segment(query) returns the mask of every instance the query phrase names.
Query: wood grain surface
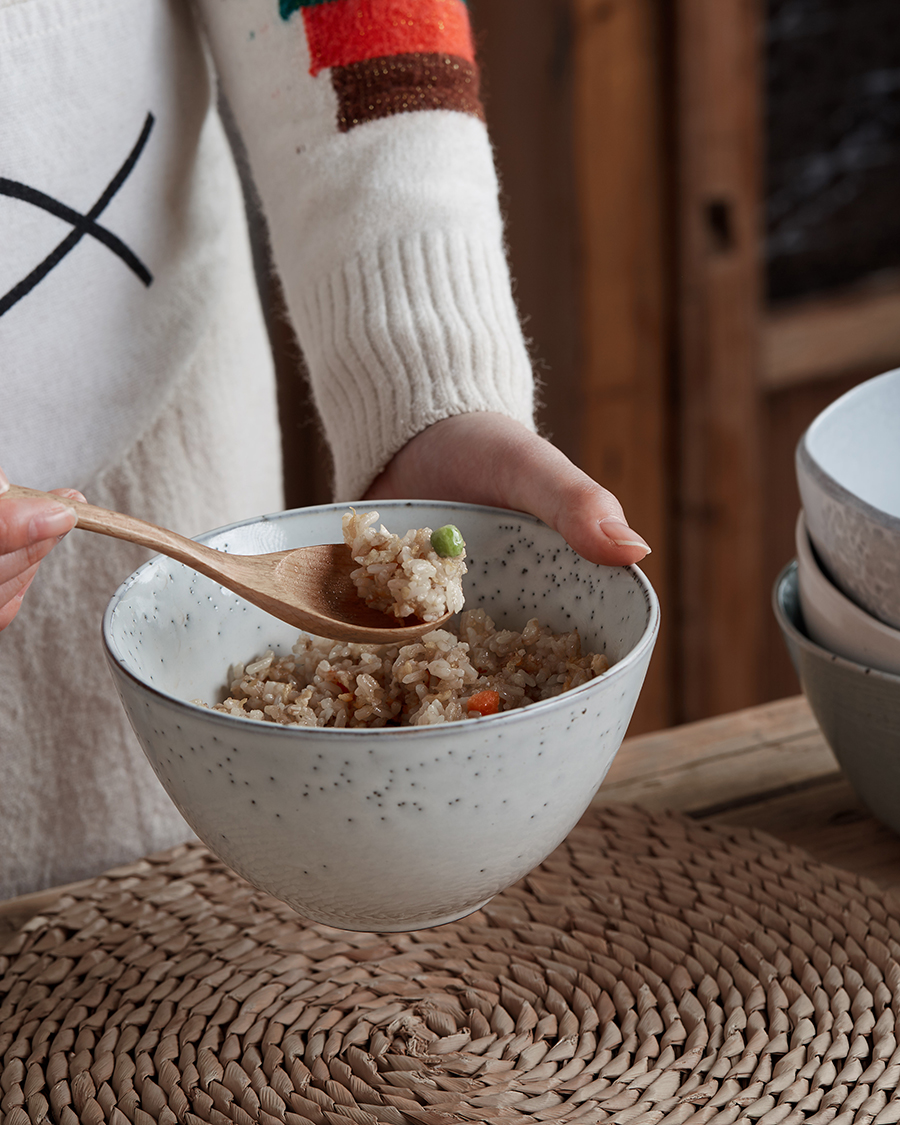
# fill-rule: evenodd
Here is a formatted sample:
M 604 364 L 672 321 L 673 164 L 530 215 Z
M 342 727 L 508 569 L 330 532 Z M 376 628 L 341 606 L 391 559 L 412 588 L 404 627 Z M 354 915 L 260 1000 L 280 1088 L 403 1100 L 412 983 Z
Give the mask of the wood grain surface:
M 764 613 L 768 600 L 761 568 L 763 509 L 759 379 L 761 284 L 761 118 L 759 53 L 761 6 L 753 0 L 682 0 L 676 27 L 679 231 L 678 288 L 680 432 L 679 440 L 679 620 L 682 717 L 690 720 L 729 712 L 760 702 Z
M 700 821 L 757 828 L 788 843 L 805 848 L 820 861 L 869 877 L 882 887 L 900 893 L 900 837 L 869 814 L 847 782 L 801 695 L 624 742 L 594 802 L 625 801 L 656 809 L 669 808 L 688 814 Z
M 582 382 L 580 411 L 580 466 L 619 498 L 631 524 L 651 545 L 654 553 L 641 562 L 663 605 L 674 601 L 669 587 L 673 564 L 670 550 L 673 474 L 669 433 L 668 263 L 663 232 L 667 173 L 664 139 L 660 12 L 656 0 L 613 0 L 600 6 L 593 0 L 572 0 L 573 150 L 580 235 L 581 274 Z M 635 733 L 660 729 L 676 722 L 674 630 L 664 625 L 631 728 Z

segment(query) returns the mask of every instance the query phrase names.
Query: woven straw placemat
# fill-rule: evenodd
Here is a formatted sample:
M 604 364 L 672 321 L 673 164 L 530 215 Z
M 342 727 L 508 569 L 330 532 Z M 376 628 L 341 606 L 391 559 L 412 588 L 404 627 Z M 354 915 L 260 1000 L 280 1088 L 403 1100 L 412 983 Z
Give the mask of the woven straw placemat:
M 617 806 L 590 813 L 542 867 L 472 917 L 434 930 L 395 935 L 352 934 L 306 923 L 283 905 L 249 887 L 195 843 L 106 874 L 22 928 L 0 957 L 0 1113 L 4 1125 L 207 1122 L 213 1125 L 377 1125 L 544 1122 L 691 1123 L 899 1122 L 900 905 L 869 883 L 760 833 L 700 826 L 685 818 Z

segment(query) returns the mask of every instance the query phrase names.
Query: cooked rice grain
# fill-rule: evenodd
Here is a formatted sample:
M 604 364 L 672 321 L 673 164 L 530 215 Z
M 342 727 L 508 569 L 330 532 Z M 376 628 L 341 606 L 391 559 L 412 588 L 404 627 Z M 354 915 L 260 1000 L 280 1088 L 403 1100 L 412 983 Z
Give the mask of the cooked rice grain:
M 383 525 L 377 528 L 378 512 L 360 514 L 351 509 L 342 519 L 344 539 L 360 566 L 351 576 L 361 597 L 372 607 L 401 619 L 410 616 L 415 616 L 426 622 L 436 621 L 447 613 L 457 613 L 463 606 L 462 578 L 467 573 L 463 555 L 450 558 L 440 556 L 431 545 L 432 528 L 411 530 L 401 537 L 389 532 Z
M 592 680 L 610 667 L 605 655 L 582 653 L 578 631 L 556 635 L 531 619 L 521 632 L 498 628 L 482 609 L 463 612 L 458 635 L 444 629 L 435 629 L 413 644 L 379 646 L 341 643 L 301 634 L 291 656 L 276 657 L 271 651 L 251 663 L 232 667 L 229 697 L 213 709 L 242 717 L 288 725 L 330 727 L 414 726 L 481 717 L 466 706 L 474 694 L 487 690 L 497 691 L 501 713 L 553 696 Z

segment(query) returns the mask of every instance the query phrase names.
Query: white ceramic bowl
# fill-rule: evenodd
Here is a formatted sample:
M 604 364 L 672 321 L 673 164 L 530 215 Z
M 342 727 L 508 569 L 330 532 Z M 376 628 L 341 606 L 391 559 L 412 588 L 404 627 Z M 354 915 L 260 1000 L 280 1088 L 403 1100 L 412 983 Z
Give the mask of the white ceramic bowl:
M 297 632 L 187 568 L 162 557 L 152 560 L 123 583 L 108 606 L 103 625 L 108 658 L 124 707 L 158 777 L 196 834 L 235 871 L 312 919 L 348 929 L 394 931 L 435 925 L 466 915 L 528 872 L 561 842 L 588 806 L 622 741 L 640 690 L 658 631 L 659 609 L 655 593 L 639 569 L 598 567 L 580 558 L 551 529 L 526 515 L 473 506 L 401 501 L 378 504 L 382 521 L 394 532 L 452 522 L 461 528 L 468 544 L 467 603 L 517 628 L 532 616 L 559 631 L 579 628 L 585 646 L 606 653 L 614 667 L 600 678 L 556 698 L 493 717 L 412 729 L 336 730 L 285 727 L 229 717 L 190 702 L 219 700 L 229 665 L 271 648 L 289 653 Z M 340 539 L 341 506 L 331 505 L 256 519 L 206 535 L 202 541 L 233 552 L 257 553 Z
M 900 368 L 860 384 L 830 405 L 814 420 L 801 439 L 796 452 L 797 477 L 809 534 L 826 572 L 847 595 L 869 613 L 895 628 L 900 628 Z
M 800 604 L 810 638 L 830 651 L 861 664 L 900 675 L 900 630 L 894 629 L 867 613 L 844 595 L 822 570 L 807 532 L 804 514 L 801 509 L 795 528 Z
M 774 611 L 806 697 L 825 738 L 855 791 L 875 816 L 896 831 L 900 831 L 900 676 L 878 671 L 831 653 L 809 638 L 800 606 L 796 562 L 791 562 L 777 579 L 773 593 Z

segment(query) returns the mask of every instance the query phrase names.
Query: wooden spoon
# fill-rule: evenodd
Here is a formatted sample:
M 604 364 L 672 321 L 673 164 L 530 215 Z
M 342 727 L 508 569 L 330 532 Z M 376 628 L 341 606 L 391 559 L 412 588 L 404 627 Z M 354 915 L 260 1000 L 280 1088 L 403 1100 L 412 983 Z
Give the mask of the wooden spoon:
M 338 641 L 381 644 L 405 644 L 446 623 L 451 613 L 427 624 L 418 619 L 410 625 L 368 606 L 360 597 L 349 575 L 358 565 L 345 544 L 324 544 L 260 555 L 229 554 L 201 544 L 153 524 L 114 511 L 32 489 L 11 485 L 2 497 L 52 500 L 70 507 L 77 516 L 77 527 L 139 544 L 185 564 L 212 579 L 266 611 L 300 629 Z

